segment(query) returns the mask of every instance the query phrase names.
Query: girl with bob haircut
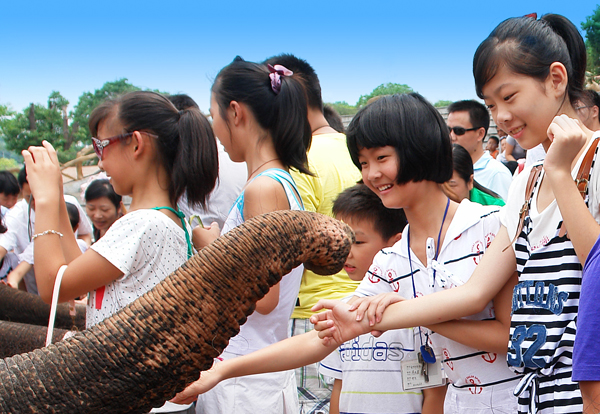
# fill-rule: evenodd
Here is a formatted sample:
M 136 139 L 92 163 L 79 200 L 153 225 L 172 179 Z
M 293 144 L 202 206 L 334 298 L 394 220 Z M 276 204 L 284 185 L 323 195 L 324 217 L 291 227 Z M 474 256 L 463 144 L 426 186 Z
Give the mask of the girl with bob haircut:
M 382 296 L 353 305 L 350 310 L 358 309 L 358 316 L 329 301 L 320 305 L 329 308 L 336 306 L 335 312 L 319 313 L 321 336 L 333 335 L 337 342 L 372 329 L 392 329 L 440 322 L 479 312 L 517 270 L 519 279 L 512 296 L 512 316 L 507 360 L 510 368 L 523 377 L 514 393 L 519 396 L 519 412 L 580 412 L 590 406 L 592 395 L 597 395 L 592 383 L 581 382 L 584 400 L 571 373 L 579 298 L 593 292 L 581 292 L 582 266 L 600 234 L 600 182 L 598 168 L 593 167 L 598 134 L 587 129 L 579 120 L 574 104 L 580 99 L 583 87 L 586 55 L 584 42 L 576 27 L 563 16 L 549 14 L 538 20 L 530 17 L 512 18 L 501 23 L 476 50 L 473 67 L 477 92 L 489 108 L 497 125 L 516 139 L 524 149 L 530 149 L 541 143 L 547 152 L 543 167 L 531 167 L 515 178 L 510 190 L 499 234 L 492 243 L 477 269 L 467 283 L 454 289 L 390 305 L 396 298 Z M 589 335 L 587 327 L 580 325 L 578 334 Z
M 311 132 L 307 117 L 307 101 L 301 77 L 281 65 L 263 65 L 245 61 L 238 57 L 219 72 L 212 88 L 210 111 L 215 133 L 233 162 L 247 162 L 248 180 L 242 192 L 235 202 L 224 224 L 221 235 L 254 216 L 278 210 L 303 210 L 302 200 L 289 171 L 291 167 L 309 175 L 306 152 L 311 142 Z M 211 413 L 255 412 L 268 413 L 298 412 L 298 399 L 294 371 L 246 377 L 228 381 L 198 399 L 197 413 Z M 288 323 L 299 291 L 303 268 L 299 266 L 288 274 L 257 303 L 255 311 L 241 328 L 239 334 L 232 338 L 219 359 L 229 360 L 262 348 L 288 337 Z M 194 241 L 199 249 L 219 236 L 218 224 L 214 223 L 208 228 L 194 229 Z
M 106 172 L 117 194 L 131 196 L 130 212 L 116 221 L 90 249 L 81 254 L 72 232 L 62 194 L 62 180 L 56 153 L 50 143 L 44 141 L 43 147 L 31 147 L 23 152 L 28 174 L 28 181 L 36 201 L 35 246 L 35 273 L 41 297 L 47 302 L 51 301 L 55 279 L 60 268 L 64 272 L 60 289 L 59 302 L 65 302 L 90 292 L 87 309 L 87 326 L 92 326 L 115 313 L 145 293 L 185 262 L 192 254 L 190 231 L 176 208 L 177 200 L 187 188 L 189 202 L 203 204 L 214 186 L 217 176 L 216 145 L 210 124 L 198 110 L 178 111 L 166 97 L 153 92 L 131 92 L 116 99 L 105 101 L 92 112 L 89 123 L 94 148 L 99 159 L 99 167 Z
M 382 97 L 359 111 L 347 129 L 348 148 L 355 164 L 361 169 L 363 181 L 370 190 L 379 197 L 386 208 L 404 210 L 409 225 L 403 231 L 401 240 L 392 247 L 377 254 L 367 276 L 363 278 L 351 301 L 385 292 L 408 298 L 432 293 L 467 281 L 490 242 L 501 227 L 496 206 L 484 206 L 465 200 L 460 204 L 451 201 L 443 192 L 440 185 L 452 177 L 452 156 L 450 138 L 446 124 L 436 109 L 417 93 Z M 507 286 L 492 303 L 490 298 L 484 309 L 469 318 L 420 329 L 413 342 L 404 344 L 405 351 L 417 350 L 429 341 L 440 354 L 437 364 L 444 360 L 446 372 L 454 385 L 447 391 L 445 413 L 472 412 L 473 407 L 512 411 L 516 411 L 517 401 L 512 392 L 518 380 L 502 359 L 495 356 L 506 350 L 506 335 L 510 321 L 510 298 L 512 286 Z M 208 390 L 221 380 L 238 376 L 289 369 L 320 361 L 344 342 L 330 341 L 324 345 L 315 330 L 289 339 L 252 354 L 218 364 L 176 398 L 183 403 L 190 396 Z M 443 282 L 442 275 L 454 275 L 456 280 Z M 398 407 L 400 413 L 406 407 Z M 401 363 L 389 360 L 391 364 Z

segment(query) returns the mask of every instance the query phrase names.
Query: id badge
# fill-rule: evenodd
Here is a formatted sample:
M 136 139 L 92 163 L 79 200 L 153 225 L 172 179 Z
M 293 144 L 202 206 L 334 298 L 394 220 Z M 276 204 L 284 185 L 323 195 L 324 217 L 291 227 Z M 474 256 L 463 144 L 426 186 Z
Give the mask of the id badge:
M 416 353 L 412 353 L 407 356 L 412 359 L 404 359 L 401 363 L 403 389 L 406 391 L 437 387 L 446 384 L 446 377 L 441 363 L 442 359 L 441 354 L 436 354 L 436 362 L 432 363 L 427 363 L 427 372 L 428 380 L 427 382 L 423 370 L 423 365 L 416 356 Z

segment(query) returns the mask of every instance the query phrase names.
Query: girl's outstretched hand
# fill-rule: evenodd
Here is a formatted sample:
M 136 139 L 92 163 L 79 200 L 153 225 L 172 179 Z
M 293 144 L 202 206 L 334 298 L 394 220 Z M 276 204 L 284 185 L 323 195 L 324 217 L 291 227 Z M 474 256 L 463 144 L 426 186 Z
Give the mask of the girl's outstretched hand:
M 365 314 L 366 313 L 369 326 L 373 326 L 381 321 L 383 313 L 389 305 L 405 300 L 405 299 L 393 291 L 388 293 L 384 293 L 373 296 L 356 298 L 351 303 L 350 311 L 356 311 L 357 319 L 359 321 L 363 319 Z M 382 331 L 371 331 L 372 334 L 377 337 L 381 335 Z
M 222 379 L 220 375 L 218 367 L 221 363 L 216 361 L 209 370 L 201 372 L 199 379 L 189 385 L 181 392 L 169 401 L 176 404 L 190 404 L 197 400 L 199 394 L 203 394 L 216 386 Z
M 62 192 L 62 178 L 59 163 L 56 152 L 51 144 L 44 140 L 41 147 L 30 147 L 26 150 L 22 151 L 26 167 L 27 175 L 27 181 L 29 185 L 34 199 L 40 201 L 49 198 L 54 198 L 59 199 Z
M 587 141 L 587 136 L 581 125 L 579 120 L 570 118 L 563 114 L 554 118 L 547 131 L 548 136 L 552 143 L 548 151 L 544 161 L 544 168 L 548 174 L 556 172 L 571 173 L 573 162 Z
M 310 320 L 314 325 L 316 331 L 325 344 L 328 345 L 335 343 L 339 345 L 362 334 L 367 333 L 371 330 L 367 323 L 357 320 L 356 313 L 350 311 L 350 305 L 341 301 L 322 299 L 311 309 L 314 312 L 323 309 L 328 309 L 327 311 L 318 313 L 311 316 Z

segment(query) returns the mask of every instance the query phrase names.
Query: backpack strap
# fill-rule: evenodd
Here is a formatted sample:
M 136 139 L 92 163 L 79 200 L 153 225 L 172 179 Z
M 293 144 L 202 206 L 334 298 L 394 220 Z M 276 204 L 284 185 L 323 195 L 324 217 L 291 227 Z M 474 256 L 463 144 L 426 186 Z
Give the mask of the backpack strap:
M 591 169 L 593 162 L 596 149 L 600 140 L 600 137 L 596 137 L 591 144 L 590 147 L 586 153 L 578 172 L 575 182 L 582 197 L 584 200 L 587 193 Z
M 531 202 L 535 188 L 535 185 L 541 173 L 542 169 L 542 164 L 535 166 L 531 169 L 526 188 L 525 193 L 525 199 L 519 213 L 519 220 L 516 232 L 514 237 L 511 241 L 510 245 L 506 247 L 503 251 L 505 250 L 516 241 L 521 232 L 523 228 L 525 219 L 529 213 Z

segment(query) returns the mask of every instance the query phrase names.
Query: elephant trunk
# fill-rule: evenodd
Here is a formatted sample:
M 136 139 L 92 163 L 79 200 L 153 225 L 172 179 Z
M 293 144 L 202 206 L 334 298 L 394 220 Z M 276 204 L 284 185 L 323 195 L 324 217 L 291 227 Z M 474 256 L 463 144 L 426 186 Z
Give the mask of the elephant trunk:
M 0 348 L 0 358 L 4 358 L 23 353 L 32 351 L 45 346 L 46 337 L 48 328 L 43 326 L 4 321 L 0 321 Z M 72 331 L 61 329 L 54 329 L 53 333 L 52 342 L 55 343 L 63 339 L 67 333 Z
M 252 311 L 256 302 L 284 275 L 300 264 L 320 274 L 331 274 L 340 270 L 350 249 L 353 237 L 350 229 L 340 222 L 316 213 L 280 211 L 255 217 L 221 237 L 197 254 L 152 290 L 116 314 L 90 329 L 51 346 L 0 361 L 0 412 L 39 413 L 89 412 L 102 413 L 146 413 L 183 389 L 185 385 L 198 378 L 200 371 L 208 369 Z
M 50 305 L 45 303 L 39 296 L 12 288 L 8 285 L 0 284 L 0 320 L 45 326 L 48 326 L 50 311 Z M 70 330 L 85 330 L 85 318 L 86 310 L 84 305 L 76 304 L 76 316 L 71 316 L 69 312 L 68 303 L 58 305 L 55 322 L 55 327 Z

